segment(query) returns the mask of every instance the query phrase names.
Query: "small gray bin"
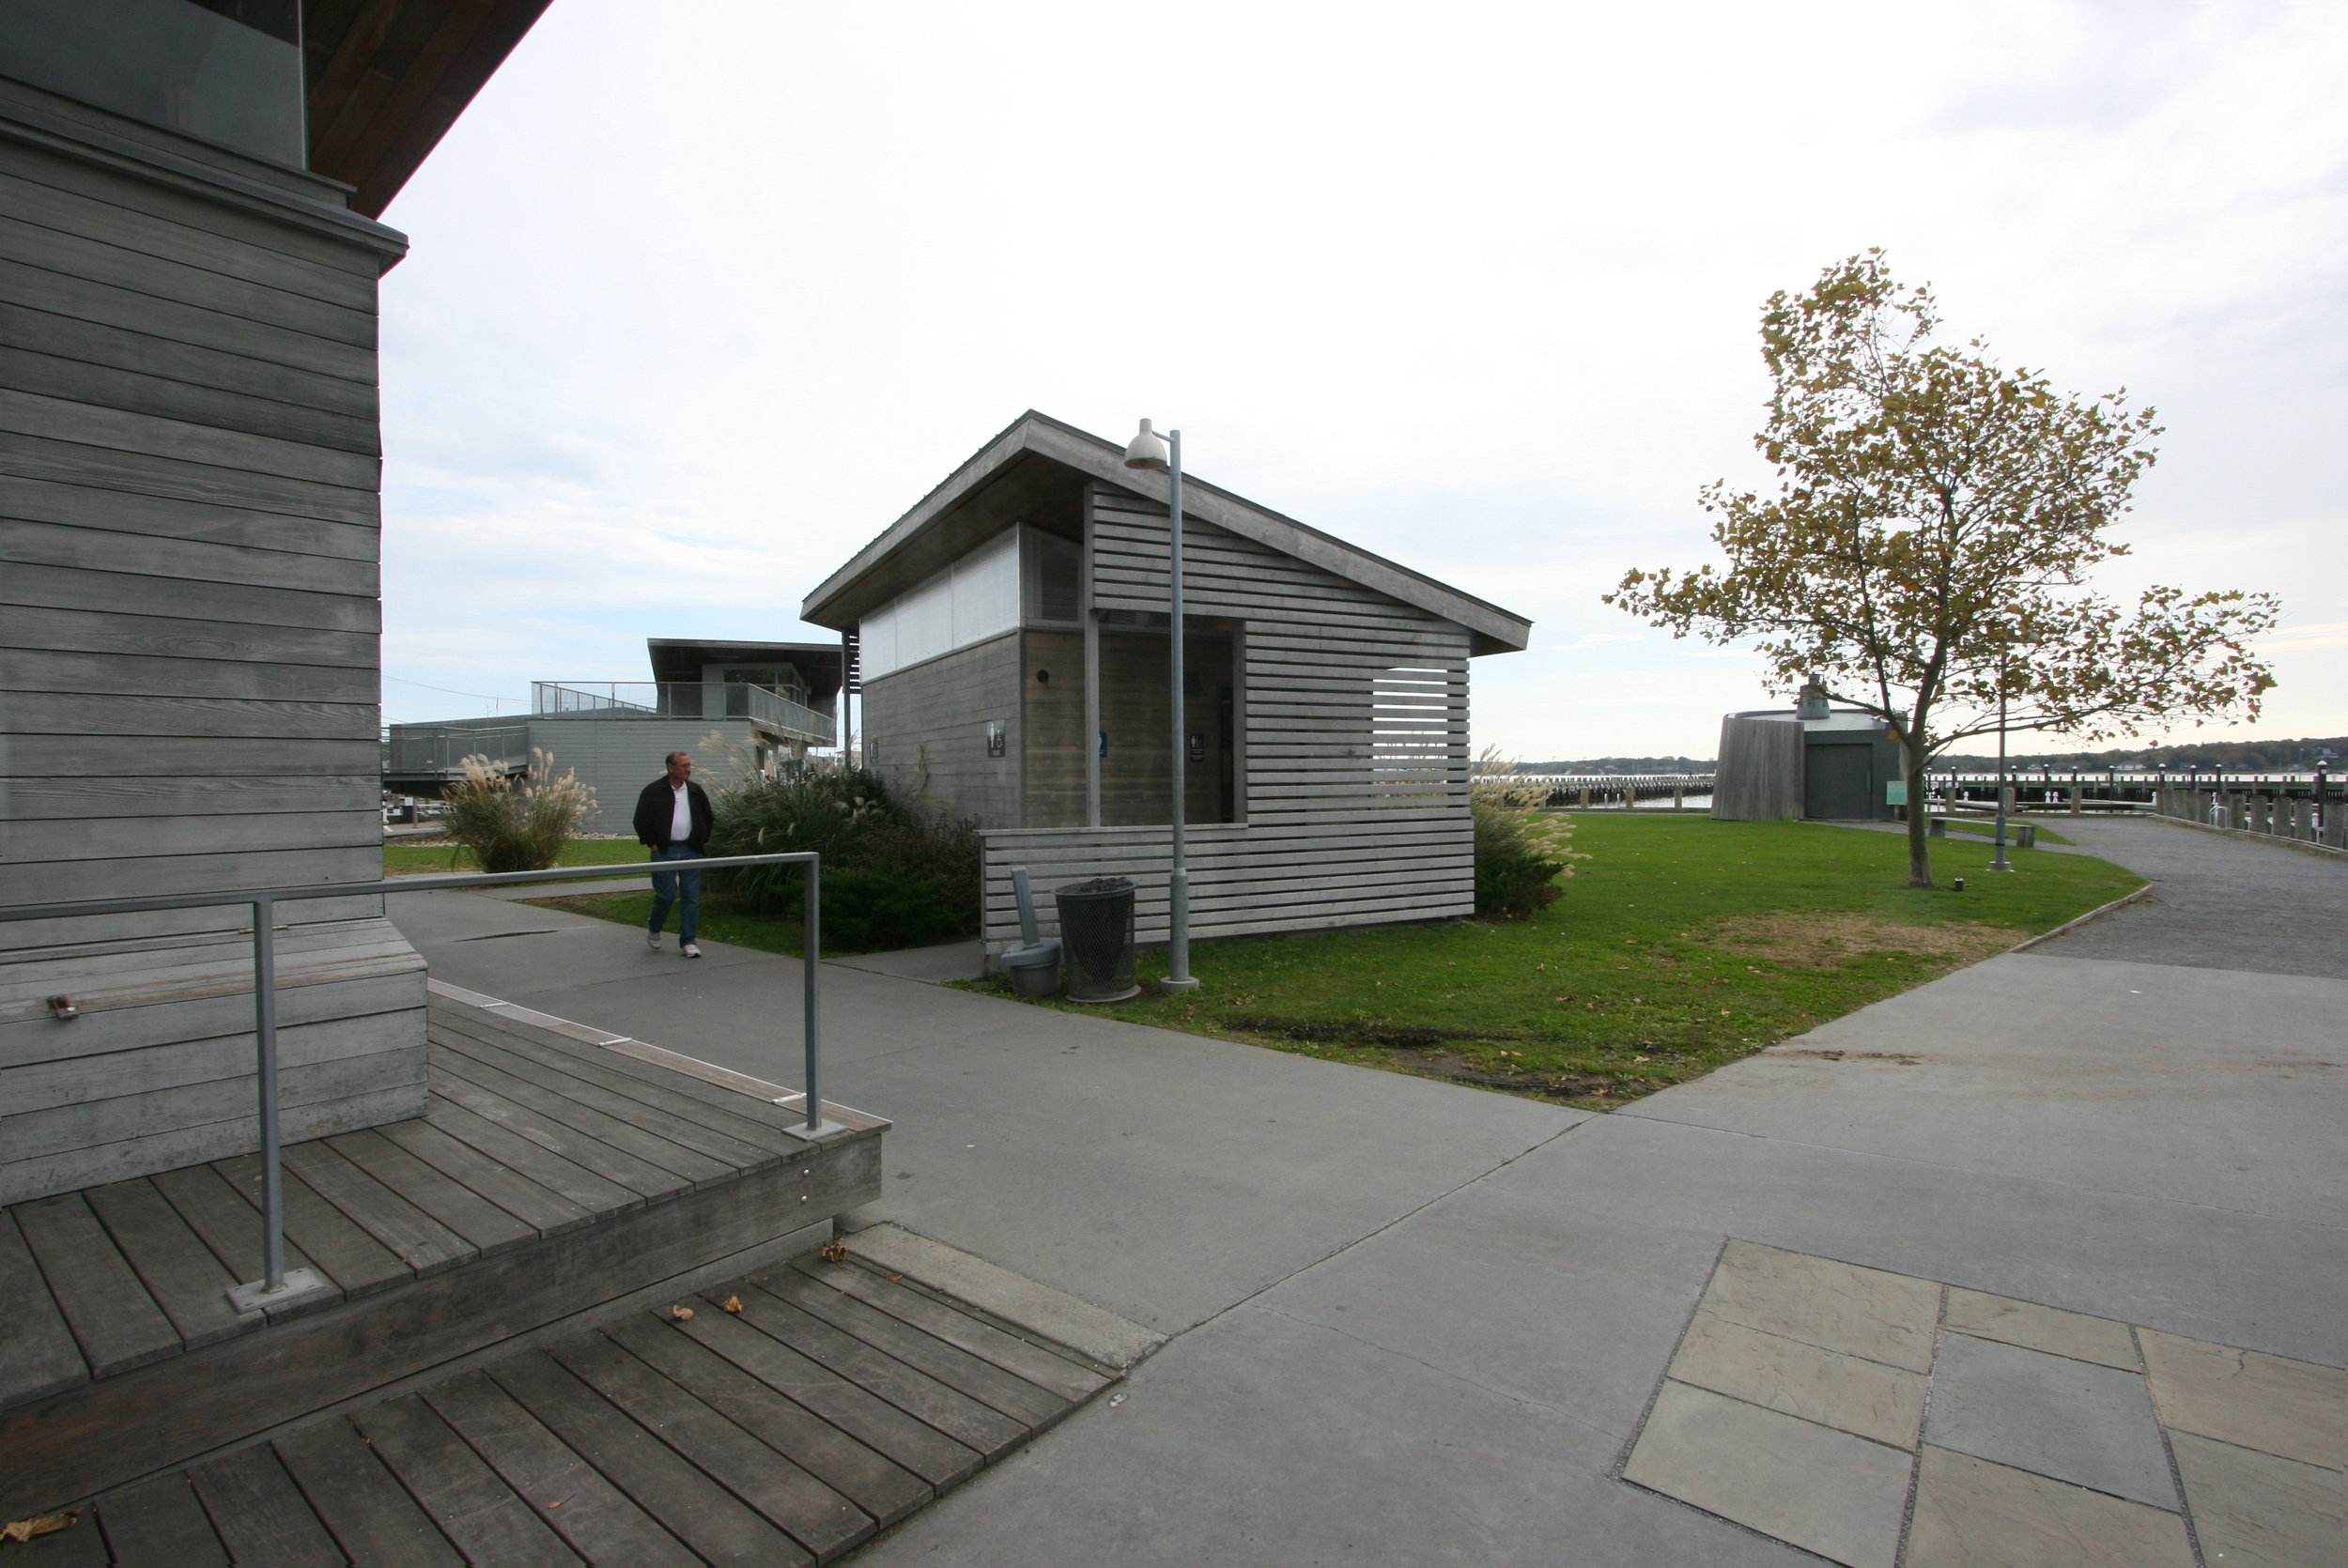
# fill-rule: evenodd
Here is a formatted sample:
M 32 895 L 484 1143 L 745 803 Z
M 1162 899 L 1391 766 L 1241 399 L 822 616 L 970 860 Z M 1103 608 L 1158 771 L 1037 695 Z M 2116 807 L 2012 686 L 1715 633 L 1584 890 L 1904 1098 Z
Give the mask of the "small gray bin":
M 1041 996 L 1054 994 L 1059 988 L 1060 944 L 1056 940 L 1045 940 L 1033 945 L 1012 949 L 1003 954 L 998 961 L 1008 976 L 1015 992 L 1021 995 Z

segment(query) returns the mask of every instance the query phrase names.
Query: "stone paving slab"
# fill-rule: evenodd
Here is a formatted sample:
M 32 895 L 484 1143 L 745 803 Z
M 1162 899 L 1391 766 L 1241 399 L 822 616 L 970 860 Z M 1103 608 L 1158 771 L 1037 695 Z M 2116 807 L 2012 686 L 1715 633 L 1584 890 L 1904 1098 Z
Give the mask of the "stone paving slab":
M 2167 1426 L 2337 1470 L 2348 1469 L 2348 1372 L 2147 1330 L 2142 1338 L 2153 1394 Z
M 2170 1441 L 2206 1561 L 2228 1568 L 2335 1568 L 2348 1554 L 2348 1480 L 2339 1471 L 2306 1465 L 2184 1433 L 2171 1432 Z
M 1891 1568 L 1895 1560 L 1908 1483 L 1910 1457 L 1904 1452 L 1677 1382 L 1666 1380 L 1624 1478 L 1853 1568 Z
M 1728 1243 L 1700 1308 L 1720 1318 L 1816 1346 L 1921 1373 L 1931 1365 L 1933 1330 L 1939 1309 L 1939 1286 L 1883 1271 L 1734 1240 Z
M 1960 1287 L 1951 1288 L 1944 1325 L 1948 1330 L 2128 1371 L 2141 1371 L 2141 1364 L 2128 1325 Z
M 1899 1448 L 1913 1448 L 1923 1413 L 1925 1380 L 1922 1375 L 1762 1332 L 1707 1312 L 1698 1313 L 1669 1370 L 1674 1379 Z
M 2179 1503 L 2142 1375 L 1953 1333 L 1944 1340 L 1934 1364 L 1925 1439 L 1938 1446 L 2172 1511 Z
M 2338 1568 L 2348 1557 L 2348 1468 L 2341 1464 L 2348 1376 L 2334 1368 L 2207 1343 L 2016 1299 L 1732 1239 L 1725 1247 L 1623 1468 L 1625 1479 L 1842 1563 L 1898 1560 L 1905 1568 L 2186 1568 L 2196 1562 L 2187 1527 L 2199 1530 L 2205 1568 Z M 1881 1538 L 1879 1501 L 1892 1476 L 1904 1502 L 1913 1458 L 1916 1494 L 1904 1542 Z M 1922 1373 L 1817 1345 L 1823 1337 L 1905 1356 L 1922 1345 Z M 1742 1320 L 1758 1317 L 1810 1337 L 1794 1340 Z M 2012 1340 L 2066 1346 L 2069 1356 Z
M 1921 1458 L 1914 1514 L 1903 1568 L 2194 1568 L 2195 1560 L 2183 1522 L 2177 1515 L 1927 1444 Z

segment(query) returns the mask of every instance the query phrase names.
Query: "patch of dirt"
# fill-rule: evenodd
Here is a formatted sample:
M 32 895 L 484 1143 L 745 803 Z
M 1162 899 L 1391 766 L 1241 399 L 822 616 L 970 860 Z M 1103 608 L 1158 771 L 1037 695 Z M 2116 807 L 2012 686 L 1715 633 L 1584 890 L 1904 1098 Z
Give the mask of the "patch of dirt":
M 1327 1022 L 1260 1017 L 1235 1017 L 1219 1021 L 1223 1025 L 1238 1030 L 1270 1035 L 1310 1043 L 1398 1049 L 1426 1049 L 1467 1038 L 1530 1038 L 1519 1031 L 1465 1036 L 1457 1031 L 1446 1032 L 1429 1028 L 1379 1024 L 1345 1021 Z
M 1855 914 L 1739 916 L 1721 921 L 1705 932 L 1701 941 L 1746 956 L 1761 958 L 1794 968 L 1831 969 L 1867 954 L 1887 952 L 1950 960 L 1961 966 L 2006 951 L 2027 938 L 2024 932 L 1976 924 L 1908 925 Z

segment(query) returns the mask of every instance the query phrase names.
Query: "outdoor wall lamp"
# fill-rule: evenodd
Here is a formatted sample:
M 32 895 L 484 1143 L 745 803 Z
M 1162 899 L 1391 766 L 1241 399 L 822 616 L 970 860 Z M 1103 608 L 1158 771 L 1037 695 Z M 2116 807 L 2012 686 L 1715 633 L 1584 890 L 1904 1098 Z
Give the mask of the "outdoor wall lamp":
M 1189 973 L 1189 897 L 1185 848 L 1185 801 L 1186 769 L 1184 600 L 1181 432 L 1173 429 L 1161 438 L 1146 418 L 1124 453 L 1126 468 L 1169 474 L 1169 570 L 1170 684 L 1172 703 L 1170 790 L 1171 797 L 1171 844 L 1168 895 L 1169 936 L 1167 975 L 1159 984 L 1164 992 L 1189 992 L 1199 984 Z

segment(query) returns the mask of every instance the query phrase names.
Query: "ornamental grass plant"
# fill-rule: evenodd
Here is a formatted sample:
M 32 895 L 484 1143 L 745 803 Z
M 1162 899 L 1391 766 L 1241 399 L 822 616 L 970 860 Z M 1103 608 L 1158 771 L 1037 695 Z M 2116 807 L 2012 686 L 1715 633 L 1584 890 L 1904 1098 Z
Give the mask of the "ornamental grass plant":
M 553 753 L 533 746 L 528 774 L 519 779 L 494 772 L 486 755 L 470 755 L 461 759 L 466 779 L 448 790 L 443 823 L 450 837 L 469 849 L 483 870 L 493 873 L 543 869 L 555 865 L 578 826 L 595 807 L 595 792 L 568 771 L 556 777 Z

